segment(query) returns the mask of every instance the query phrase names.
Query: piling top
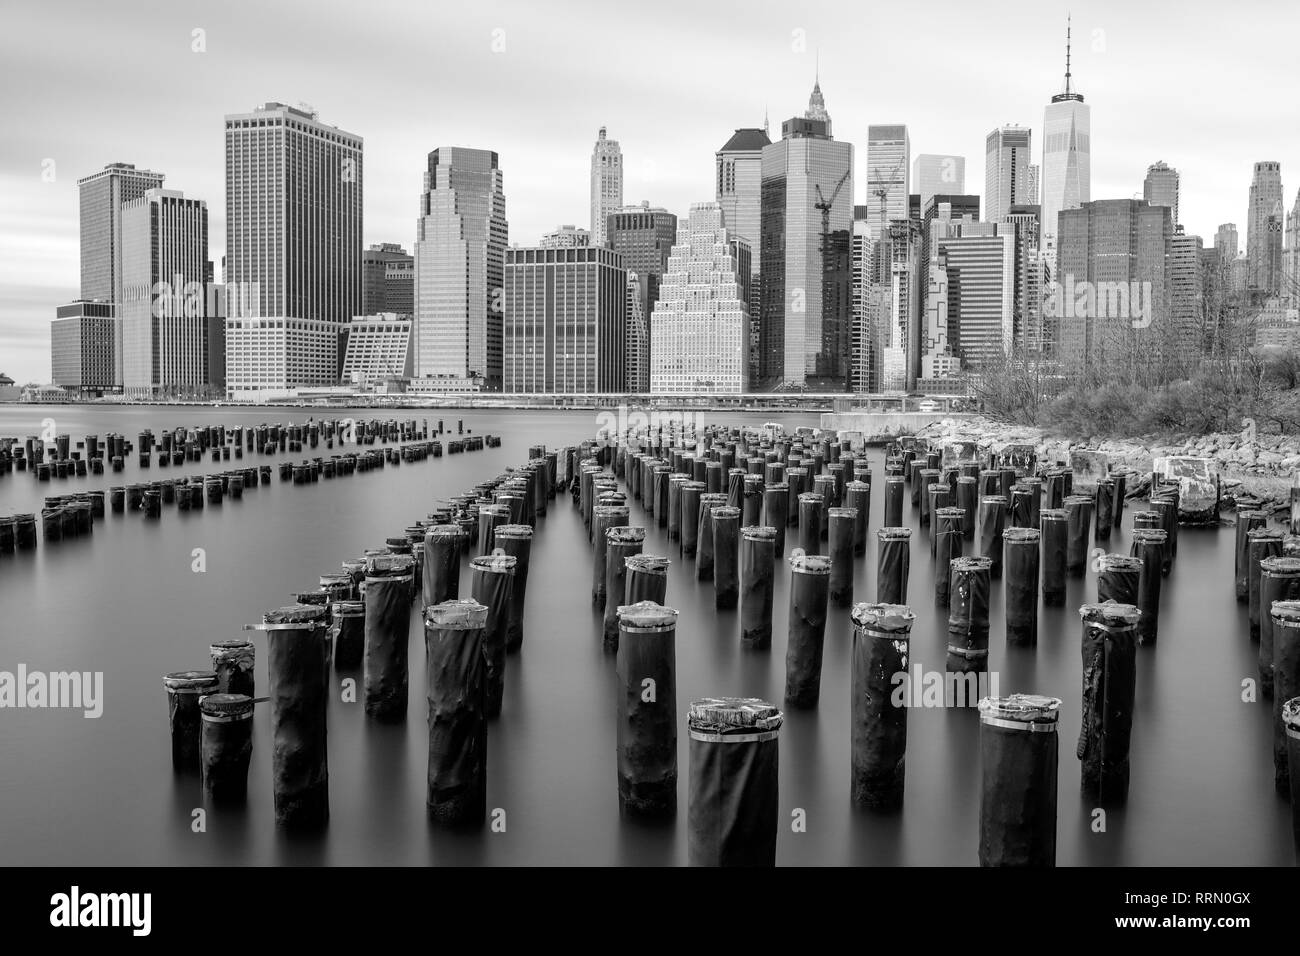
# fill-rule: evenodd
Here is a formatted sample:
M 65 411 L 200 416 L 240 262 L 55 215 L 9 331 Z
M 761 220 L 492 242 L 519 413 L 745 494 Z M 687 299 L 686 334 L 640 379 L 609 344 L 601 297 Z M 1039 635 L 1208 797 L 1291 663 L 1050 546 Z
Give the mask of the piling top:
M 691 731 L 717 735 L 738 735 L 778 730 L 783 722 L 783 714 L 778 708 L 763 700 L 756 698 L 703 698 L 692 702 L 688 711 L 688 727 Z
M 1293 556 L 1272 556 L 1260 559 L 1260 568 L 1261 574 L 1265 574 L 1271 577 L 1293 577 L 1300 576 L 1300 558 Z
M 426 529 L 425 534 L 426 540 L 431 539 L 458 537 L 462 534 L 459 525 L 447 523 L 441 524 L 436 524 Z M 496 530 L 500 531 L 500 527 Z
M 833 519 L 836 518 L 856 520 L 858 509 L 851 507 L 830 507 L 827 513 L 829 518 Z
M 625 558 L 625 570 L 666 576 L 668 567 L 672 563 L 667 557 L 650 554 L 631 555 Z
M 906 540 L 910 539 L 912 533 L 910 528 L 902 527 L 881 527 L 877 532 L 879 539 L 883 541 L 888 540 Z
M 299 624 L 303 629 L 308 629 L 314 626 L 323 626 L 326 615 L 326 610 L 324 606 L 300 604 L 294 604 L 266 612 L 263 616 L 263 626 L 282 625 L 286 629 Z
M 1022 527 L 1004 529 L 1003 536 L 1005 544 L 1038 544 L 1041 536 L 1038 529 Z
M 788 559 L 792 572 L 823 575 L 829 575 L 831 568 L 831 560 L 829 556 L 823 555 L 813 555 L 807 554 L 801 549 L 795 548 Z
M 499 526 L 494 530 L 495 538 L 499 540 L 500 538 L 530 540 L 533 534 L 533 529 L 530 525 L 524 524 L 508 524 Z
M 734 519 L 739 520 L 742 515 L 742 510 L 737 507 L 725 505 L 717 505 L 712 508 L 710 513 L 712 518 L 716 520 L 720 519 L 725 520 Z
M 1098 557 L 1098 572 L 1117 571 L 1140 572 L 1142 565 L 1142 560 L 1138 557 L 1114 553 L 1108 553 Z
M 642 526 L 619 526 L 605 529 L 606 544 L 631 544 L 644 542 L 647 530 Z
M 1162 528 L 1134 528 L 1131 532 L 1131 539 L 1134 544 L 1141 543 L 1146 543 L 1163 545 L 1167 541 L 1168 535 L 1167 531 Z
M 855 625 L 864 629 L 892 636 L 909 634 L 916 616 L 908 605 L 872 603 L 856 603 L 852 608 L 850 616 Z
M 765 485 L 765 490 L 772 492 L 784 492 L 788 493 L 789 489 L 789 482 L 781 481 L 779 482 L 770 482 Z
M 1274 623 L 1291 627 L 1300 627 L 1300 600 L 1281 600 L 1272 602 L 1270 615 Z
M 596 505 L 592 507 L 593 518 L 598 517 L 616 517 L 628 515 L 630 511 L 628 506 L 620 504 L 609 504 L 605 505 Z
M 253 699 L 247 695 L 241 694 L 219 693 L 203 696 L 199 703 L 200 711 L 204 716 L 234 718 L 247 716 L 252 713 L 254 705 Z
M 1061 699 L 1038 695 L 1013 694 L 1006 697 L 987 697 L 980 700 L 978 704 L 982 722 L 1013 729 L 1029 731 L 1042 730 L 1047 731 L 1055 729 L 1061 704 Z
M 513 574 L 517 566 L 517 558 L 513 556 L 494 552 L 493 554 L 477 556 L 471 559 L 471 569 L 476 570 Z
M 231 640 L 227 641 L 215 642 L 210 645 L 210 652 L 214 658 L 219 657 L 224 660 L 236 661 L 246 659 L 252 660 L 255 652 L 255 646 L 252 642 L 245 640 Z
M 366 565 L 366 577 L 397 577 L 412 572 L 414 567 L 414 557 L 409 554 L 378 554 L 368 557 Z
M 217 675 L 211 671 L 180 671 L 170 673 L 164 676 L 163 681 L 169 693 L 195 693 L 215 689 L 218 685 Z
M 447 600 L 435 605 L 429 605 L 424 608 L 424 620 L 426 627 L 449 630 L 469 630 L 482 629 L 486 624 L 489 608 L 472 599 Z
M 1064 509 L 1060 509 L 1046 508 L 1039 511 L 1040 525 L 1043 520 L 1052 521 L 1065 521 L 1069 519 L 1067 513 Z
M 363 559 L 349 559 L 341 562 L 341 567 L 346 571 L 351 572 L 359 570 L 364 570 L 366 561 Z
M 1300 535 L 1286 534 L 1283 539 L 1283 553 L 1286 555 L 1300 554 Z M 0 523 L 4 520 L 0 518 Z
M 364 615 L 366 606 L 364 601 L 360 600 L 346 600 L 332 602 L 331 607 L 335 618 L 342 617 L 352 617 L 360 615 Z
M 967 556 L 951 559 L 950 566 L 950 572 L 954 574 L 961 573 L 968 573 L 991 572 L 992 562 L 991 558 L 980 556 Z
M 1282 720 L 1289 736 L 1300 737 L 1300 696 L 1283 703 L 1281 711 Z
M 721 493 L 707 493 L 700 496 L 700 501 L 701 505 L 706 505 L 715 506 L 719 504 L 724 504 L 728 499 L 728 495 Z
M 1006 496 L 989 494 L 990 495 L 984 495 L 981 500 L 981 505 L 988 504 L 1001 505 L 1005 507 L 1008 503 L 1008 500 Z
M 1033 486 L 1042 486 L 1042 478 L 1035 476 L 1027 476 L 1020 479 L 1019 483 L 1027 486 L 1032 490 Z
M 618 606 L 617 611 L 619 624 L 625 628 L 640 630 L 654 630 L 667 629 L 675 627 L 678 611 L 647 600 L 630 605 Z
M 824 501 L 824 495 L 816 492 L 801 492 L 798 497 L 799 503 L 807 502 L 821 505 Z
M 1064 497 L 1063 504 L 1067 506 L 1074 504 L 1079 506 L 1088 505 L 1092 505 L 1094 501 L 1093 496 L 1077 494 L 1072 494 Z
M 742 537 L 748 540 L 774 540 L 777 535 L 777 528 L 768 526 L 746 526 L 741 529 Z
M 327 573 L 319 576 L 319 585 L 322 589 L 337 588 L 341 587 L 350 588 L 352 584 L 352 579 L 349 574 L 337 573 Z
M 703 492 L 707 486 L 705 482 L 701 481 L 690 480 L 683 483 L 681 488 L 682 492 L 691 491 L 696 491 Z
M 1262 510 L 1250 509 L 1237 511 L 1237 523 L 1240 524 L 1247 520 L 1267 520 L 1268 516 L 1268 512 Z
M 959 506 L 946 506 L 935 509 L 935 517 L 964 518 L 966 513 L 964 508 Z M 1006 533 L 1012 530 L 1022 530 L 1020 529 L 1007 529 Z
M 1263 527 L 1250 529 L 1246 533 L 1247 538 L 1252 541 L 1259 540 L 1281 540 L 1283 537 L 1281 530 Z
M 808 469 L 802 466 L 796 465 L 792 465 L 786 469 L 787 476 L 792 477 L 806 477 L 808 474 Z
M 870 484 L 866 482 L 855 479 L 846 483 L 845 487 L 846 491 L 861 492 L 870 492 Z
M 1097 624 L 1108 627 L 1131 627 L 1136 625 L 1140 619 L 1140 612 L 1138 608 L 1132 605 L 1109 600 L 1100 604 L 1085 604 L 1080 607 L 1079 611 L 1081 619 L 1086 623 Z

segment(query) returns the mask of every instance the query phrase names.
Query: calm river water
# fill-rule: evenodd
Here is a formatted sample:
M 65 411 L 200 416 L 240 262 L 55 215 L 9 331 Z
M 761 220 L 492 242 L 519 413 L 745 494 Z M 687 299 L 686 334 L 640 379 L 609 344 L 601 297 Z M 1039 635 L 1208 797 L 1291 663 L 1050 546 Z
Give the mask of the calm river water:
M 192 832 L 192 810 L 202 805 L 197 779 L 172 775 L 163 674 L 209 667 L 208 644 L 242 636 L 240 627 L 316 585 L 317 578 L 423 517 L 439 501 L 526 459 L 530 444 L 575 445 L 597 428 L 592 412 L 411 410 L 314 413 L 318 415 L 425 419 L 503 437 L 502 447 L 296 487 L 277 478 L 238 501 L 186 514 L 168 506 L 160 522 L 108 513 L 91 536 L 0 559 L 0 669 L 103 671 L 105 700 L 100 720 L 63 710 L 0 710 L 0 861 L 10 864 L 624 864 L 677 865 L 686 863 L 687 734 L 679 727 L 679 814 L 673 823 L 650 826 L 620 819 L 616 783 L 612 657 L 601 651 L 600 621 L 590 606 L 591 558 L 582 523 L 567 497 L 556 500 L 534 538 L 523 652 L 509 661 L 503 714 L 489 729 L 488 807 L 505 809 L 506 831 L 456 835 L 432 828 L 424 817 L 426 748 L 422 630 L 412 610 L 410 706 L 405 726 L 378 726 L 336 693 L 329 711 L 330 826 L 322 837 L 286 837 L 273 824 L 268 714 L 258 708 L 247 808 L 208 814 L 206 832 Z M 1183 530 L 1173 573 L 1165 585 L 1158 646 L 1140 648 L 1130 798 L 1094 833 L 1090 803 L 1081 798 L 1074 746 L 1080 726 L 1080 603 L 1095 600 L 1095 574 L 1071 581 L 1066 607 L 1041 609 L 1037 649 L 1006 647 L 1000 581 L 992 591 L 991 665 L 1001 693 L 1032 692 L 1061 696 L 1058 855 L 1060 865 L 1291 865 L 1289 807 L 1273 790 L 1268 703 L 1242 702 L 1242 680 L 1256 677 L 1256 646 L 1248 639 L 1245 607 L 1234 601 L 1232 531 Z M 847 609 L 830 609 L 820 706 L 812 712 L 788 712 L 780 737 L 780 865 L 977 864 L 979 790 L 978 717 L 974 710 L 914 708 L 909 715 L 906 808 L 893 816 L 855 810 L 849 798 L 849 672 L 851 629 Z M 672 556 L 667 603 L 677 609 L 677 701 L 724 695 L 758 696 L 779 703 L 783 694 L 789 567 L 777 570 L 773 645 L 769 653 L 742 650 L 738 612 L 714 612 L 712 583 L 698 584 L 662 530 L 651 528 L 644 550 Z M 0 436 L 37 434 L 46 416 L 74 438 L 212 423 L 304 422 L 310 409 L 121 408 L 0 406 Z M 943 670 L 947 612 L 933 606 L 933 565 L 914 508 L 904 515 L 914 528 L 909 596 L 917 615 L 911 655 L 926 670 Z M 227 468 L 207 462 L 39 484 L 26 472 L 0 478 L 0 513 L 39 511 L 43 496 Z M 870 554 L 855 569 L 856 600 L 875 599 L 874 531 L 883 514 L 881 453 L 875 452 Z M 1128 553 L 1129 521 L 1106 547 Z M 206 550 L 206 572 L 190 570 L 195 547 Z M 816 415 L 783 415 L 785 425 L 816 424 Z M 721 421 L 758 423 L 768 417 L 728 413 Z M 267 686 L 262 641 L 257 670 L 259 693 Z M 806 811 L 806 832 L 792 832 L 794 810 Z M 640 504 L 632 503 L 632 524 L 645 524 Z

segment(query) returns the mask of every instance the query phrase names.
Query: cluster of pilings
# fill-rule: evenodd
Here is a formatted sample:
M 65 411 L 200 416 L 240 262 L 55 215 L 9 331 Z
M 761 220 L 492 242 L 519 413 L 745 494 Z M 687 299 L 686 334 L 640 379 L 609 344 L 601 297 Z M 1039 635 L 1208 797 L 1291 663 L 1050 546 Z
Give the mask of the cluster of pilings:
M 28 472 L 39 482 L 122 471 L 134 459 L 140 468 L 179 466 L 188 462 L 241 460 L 246 452 L 266 456 L 285 453 L 295 454 L 323 445 L 328 450 L 349 445 L 401 444 L 425 441 L 445 433 L 443 420 L 438 420 L 431 432 L 429 420 L 360 420 L 345 418 L 300 423 L 264 423 L 252 426 L 202 425 L 165 429 L 156 434 L 150 429 L 141 430 L 134 442 L 120 434 L 88 434 L 74 443 L 70 434 L 56 434 L 48 441 L 39 436 L 0 436 L 0 478 L 15 471 Z M 453 440 L 453 453 L 483 447 L 484 436 Z M 499 438 L 485 435 L 487 447 L 499 447 Z M 462 420 L 456 422 L 457 435 L 467 433 Z
M 270 706 L 274 808 L 277 825 L 295 829 L 319 829 L 329 822 L 329 794 L 326 715 L 331 672 L 357 679 L 365 718 L 387 723 L 406 721 L 410 675 L 409 647 L 412 606 L 420 607 L 425 640 L 429 739 L 427 801 L 430 819 L 450 826 L 474 826 L 486 820 L 487 722 L 502 712 L 507 658 L 521 649 L 524 638 L 524 609 L 532 536 L 550 501 L 567 482 L 574 450 L 556 453 L 534 445 L 526 463 L 453 497 L 378 546 L 318 576 L 314 588 L 297 593 L 293 603 L 264 614 L 262 622 L 246 629 L 265 632 Z M 200 770 L 204 795 L 215 802 L 245 800 L 251 751 L 255 646 L 246 640 L 211 645 L 212 670 L 176 672 L 165 677 L 170 709 L 173 764 L 179 770 Z M 468 593 L 462 596 L 462 582 L 468 572 Z
M 990 590 L 1003 580 L 1007 646 L 1035 646 L 1039 607 L 1064 602 L 1067 580 L 1097 571 L 1097 601 L 1080 607 L 1082 671 L 1081 789 L 1105 806 L 1124 802 L 1127 795 L 1138 645 L 1157 642 L 1161 586 L 1176 558 L 1179 517 L 1178 485 L 1153 481 L 1147 506 L 1133 512 L 1130 554 L 1108 554 L 1094 546 L 1121 525 L 1135 472 L 1109 471 L 1083 494 L 1069 468 L 987 467 L 987 461 L 945 461 L 939 452 L 887 454 L 883 477 L 885 506 L 877 537 L 876 603 L 853 603 L 854 558 L 864 554 L 869 532 L 871 467 L 849 442 L 828 433 L 790 437 L 715 426 L 618 435 L 611 469 L 595 456 L 579 462 L 578 504 L 595 546 L 593 600 L 604 612 L 603 641 L 619 655 L 619 796 L 625 813 L 663 815 L 674 811 L 676 717 L 662 705 L 675 705 L 673 646 L 677 612 L 666 606 L 667 565 L 673 560 L 692 560 L 697 581 L 712 581 L 718 610 L 740 607 L 742 643 L 759 651 L 771 645 L 774 563 L 786 555 L 785 536 L 791 535 L 785 705 L 793 709 L 818 706 L 827 607 L 853 605 L 853 800 L 881 811 L 902 806 L 907 711 L 894 702 L 892 677 L 905 671 L 914 612 L 907 602 L 913 531 L 902 523 L 909 497 L 936 568 L 935 604 L 948 612 L 948 673 L 977 677 L 989 671 Z M 1052 865 L 1055 861 L 1058 697 L 1015 694 L 980 700 L 983 771 L 980 850 L 981 865 Z M 1291 620 L 1300 636 L 1300 559 L 1275 556 L 1253 531 L 1240 565 L 1245 579 L 1275 603 L 1275 634 Z M 752 784 L 746 772 L 729 781 L 713 764 L 700 798 L 746 806 Z M 1284 762 L 1293 707 L 1280 701 L 1300 693 L 1300 685 L 1275 662 L 1270 677 L 1291 692 L 1278 700 L 1279 767 Z M 762 814 L 764 831 L 745 833 L 765 864 L 775 815 Z M 663 529 L 672 555 L 644 554 L 648 527 Z M 692 862 L 727 863 L 727 857 L 697 851 L 696 807 L 691 807 Z M 1300 650 L 1276 648 L 1269 634 L 1270 660 L 1300 661 Z M 779 720 L 775 707 L 750 700 L 757 712 Z M 632 503 L 640 504 L 644 526 L 629 522 Z M 711 833 L 726 833 L 730 821 L 713 819 Z M 653 685 L 654 701 L 641 694 Z

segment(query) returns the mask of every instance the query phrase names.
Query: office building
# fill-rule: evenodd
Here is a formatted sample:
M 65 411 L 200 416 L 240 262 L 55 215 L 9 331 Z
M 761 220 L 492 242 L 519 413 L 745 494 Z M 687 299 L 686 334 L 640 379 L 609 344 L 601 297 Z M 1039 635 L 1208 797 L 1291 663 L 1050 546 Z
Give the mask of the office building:
M 936 194 L 960 195 L 965 193 L 965 157 L 955 155 L 919 154 L 913 162 L 911 188 L 916 190 L 922 211 L 928 205 L 930 198 Z
M 1013 205 L 1026 205 L 1035 203 L 1033 192 L 1036 186 L 1031 175 L 1031 132 L 1028 128 L 1016 126 L 1004 126 L 991 132 L 986 137 L 985 191 L 985 212 L 988 222 L 1000 222 Z
M 211 389 L 221 386 L 225 371 L 211 359 L 224 355 L 224 319 L 207 314 L 208 255 L 208 211 L 205 201 L 185 198 L 180 191 L 153 189 L 122 206 L 122 297 L 116 311 L 121 328 L 123 391 L 130 398 L 147 399 L 159 397 L 207 397 Z
M 759 348 L 761 269 L 761 216 L 762 152 L 771 142 L 765 129 L 743 128 L 735 130 L 732 136 L 715 154 L 715 197 L 723 211 L 723 223 L 729 234 L 745 240 L 755 253 L 754 266 L 751 278 L 751 297 L 748 304 L 751 324 L 750 347 L 751 377 L 757 378 Z
M 1077 208 L 1090 201 L 1090 110 L 1081 94 L 1072 89 L 1070 65 L 1070 30 L 1067 24 L 1065 85 L 1063 92 L 1053 95 L 1044 113 L 1043 136 L 1043 156 L 1040 175 L 1042 226 L 1043 246 L 1054 249 L 1060 212 Z
M 411 315 L 414 311 L 414 258 L 398 243 L 382 243 L 371 246 L 364 251 L 362 262 L 362 314 L 367 316 L 385 313 Z
M 1008 223 L 958 221 L 950 224 L 944 229 L 949 235 L 936 237 L 936 269 L 945 279 L 948 353 L 960 359 L 964 367 L 977 367 L 992 359 L 999 359 L 1012 349 L 1014 335 L 1015 229 Z M 926 377 L 939 377 L 928 369 Z
M 362 305 L 363 138 L 322 122 L 314 110 L 270 102 L 252 112 L 225 116 L 226 210 L 225 286 L 242 291 L 227 300 L 248 304 L 251 315 L 232 308 L 226 317 L 226 390 L 230 398 L 263 399 L 293 394 L 298 387 L 336 385 L 341 371 L 340 341 L 343 331 Z
M 573 248 L 589 246 L 592 244 L 589 230 L 569 224 L 559 227 L 551 232 L 544 235 L 539 243 L 539 248 Z
M 648 317 L 644 310 L 644 298 L 640 276 L 634 270 L 627 273 L 627 321 L 626 342 L 627 362 L 625 387 L 628 392 L 638 394 L 648 393 L 650 386 L 650 337 Z
M 718 202 L 692 204 L 688 220 L 681 223 L 650 323 L 651 345 L 651 393 L 656 394 L 738 394 L 748 391 L 748 351 L 749 327 L 745 289 L 748 279 L 745 273 L 750 251 L 744 240 L 731 237 L 723 224 L 723 212 Z
M 116 386 L 115 370 L 116 322 L 112 302 L 79 300 L 56 308 L 56 317 L 51 324 L 51 374 L 53 383 L 66 389 L 99 394 L 113 390 Z
M 504 390 L 511 393 L 580 394 L 622 392 L 626 390 L 627 271 L 620 254 L 604 247 L 543 248 L 539 246 L 506 249 L 504 280 Z
M 910 142 L 907 127 L 901 124 L 873 125 L 868 127 L 866 203 L 873 211 L 871 220 L 876 238 L 880 237 L 887 228 L 888 222 L 909 219 L 908 198 L 911 192 L 910 174 Z
M 676 215 L 660 207 L 652 207 L 647 200 L 638 205 L 628 205 L 608 216 L 607 246 L 620 254 L 625 268 L 638 276 L 637 288 L 641 297 L 640 311 L 647 324 L 647 336 L 643 346 L 649 349 L 651 340 L 648 334 L 648 326 L 672 249 L 677 237 L 678 219 Z M 647 354 L 643 379 L 648 389 L 648 372 L 650 359 Z
M 343 383 L 365 387 L 371 387 L 396 380 L 408 380 L 414 375 L 414 319 L 410 313 L 383 312 L 375 314 L 354 316 L 348 326 L 342 376 Z
M 1143 186 L 1143 197 L 1149 204 L 1166 206 L 1171 209 L 1171 220 L 1175 226 L 1179 224 L 1179 172 L 1161 160 L 1148 167 Z
M 502 171 L 494 151 L 461 147 L 441 147 L 428 154 L 415 248 L 415 389 L 426 391 L 465 391 L 502 389 L 502 284 L 508 233 Z
M 1203 242 L 1200 236 L 1186 234 L 1176 225 L 1170 238 L 1168 259 L 1166 266 L 1169 300 L 1169 312 L 1170 326 L 1162 341 L 1172 356 L 1189 363 L 1194 359 L 1204 338 L 1204 287 L 1202 275 Z
M 832 139 L 831 124 L 819 86 L 815 86 L 805 115 L 782 123 L 782 138 L 763 149 L 761 210 L 759 372 L 763 388 L 779 387 L 842 391 L 848 386 L 852 299 L 851 236 L 853 217 L 853 145 Z
M 604 246 L 607 239 L 607 217 L 623 206 L 623 158 L 618 142 L 607 138 L 606 127 L 601 127 L 592 150 L 590 180 L 591 245 Z
M 1246 237 L 1248 266 L 1248 293 L 1257 304 L 1262 304 L 1263 299 L 1276 295 L 1281 291 L 1282 255 L 1284 232 L 1284 215 L 1280 163 L 1271 161 L 1256 162 L 1250 189 Z

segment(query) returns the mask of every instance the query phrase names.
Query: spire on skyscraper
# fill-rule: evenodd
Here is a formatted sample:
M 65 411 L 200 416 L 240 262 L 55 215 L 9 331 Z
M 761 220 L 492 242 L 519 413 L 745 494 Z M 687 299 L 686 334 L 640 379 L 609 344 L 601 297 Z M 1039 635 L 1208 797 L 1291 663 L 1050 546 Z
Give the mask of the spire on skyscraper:
M 1084 97 L 1080 94 L 1071 91 L 1071 81 L 1072 77 L 1071 68 L 1071 16 L 1067 14 L 1067 34 L 1065 68 L 1065 85 L 1064 92 L 1053 96 L 1051 102 L 1073 101 L 1083 102 Z
M 815 81 L 814 86 L 805 115 L 805 119 L 819 120 L 829 122 L 830 118 L 825 106 L 824 100 L 819 83 L 819 75 L 815 74 Z

